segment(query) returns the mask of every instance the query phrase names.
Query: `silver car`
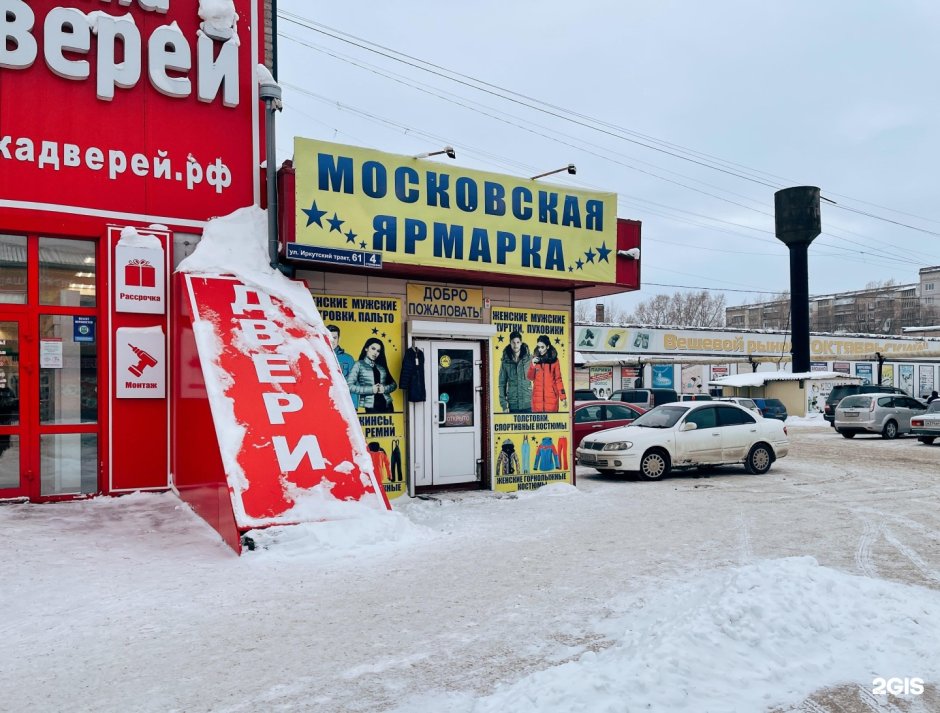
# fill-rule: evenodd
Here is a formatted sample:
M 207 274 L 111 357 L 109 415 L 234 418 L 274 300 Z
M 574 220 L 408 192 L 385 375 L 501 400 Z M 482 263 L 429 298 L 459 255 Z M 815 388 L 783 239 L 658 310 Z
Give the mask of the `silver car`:
M 883 438 L 892 439 L 911 431 L 911 418 L 925 412 L 927 407 L 923 402 L 908 396 L 888 393 L 873 393 L 848 396 L 840 401 L 835 411 L 834 427 L 844 438 L 851 438 L 860 433 L 872 433 L 881 434 Z

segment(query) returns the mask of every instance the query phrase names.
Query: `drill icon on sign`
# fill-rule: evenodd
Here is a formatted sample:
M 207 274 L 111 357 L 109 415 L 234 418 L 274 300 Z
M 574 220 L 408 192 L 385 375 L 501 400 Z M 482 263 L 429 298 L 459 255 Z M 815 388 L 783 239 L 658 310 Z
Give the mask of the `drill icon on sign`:
M 139 361 L 134 365 L 128 367 L 128 371 L 137 377 L 141 377 L 144 370 L 149 367 L 156 366 L 157 360 L 145 351 L 132 345 L 128 344 L 130 348 L 137 357 Z

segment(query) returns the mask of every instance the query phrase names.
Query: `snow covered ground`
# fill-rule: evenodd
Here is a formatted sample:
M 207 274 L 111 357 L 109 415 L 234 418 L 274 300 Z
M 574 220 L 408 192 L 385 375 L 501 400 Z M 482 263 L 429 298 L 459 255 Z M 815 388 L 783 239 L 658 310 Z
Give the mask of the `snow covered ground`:
M 0 711 L 219 711 L 364 711 L 485 713 L 654 712 L 940 712 L 940 471 L 940 449 L 911 440 L 842 439 L 812 418 L 791 425 L 792 453 L 761 477 L 731 467 L 649 483 L 579 471 L 578 488 L 558 484 L 515 497 L 473 492 L 395 502 L 395 512 L 360 520 L 263 531 L 258 549 L 238 559 L 175 496 L 150 494 L 43 506 L 15 504 L 0 507 L 4 547 L 0 562 L 0 635 L 5 646 L 0 671 Z M 924 693 L 892 696 L 873 693 L 875 677 L 923 679 Z

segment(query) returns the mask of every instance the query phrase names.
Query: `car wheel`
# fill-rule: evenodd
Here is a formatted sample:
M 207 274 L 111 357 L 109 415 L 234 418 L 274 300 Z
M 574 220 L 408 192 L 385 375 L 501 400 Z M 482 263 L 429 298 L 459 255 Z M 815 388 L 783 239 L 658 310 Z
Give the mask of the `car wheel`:
M 918 441 L 925 444 L 930 445 L 935 441 L 935 436 L 922 436 L 918 437 Z
M 641 458 L 639 473 L 642 478 L 646 480 L 658 480 L 666 476 L 669 472 L 670 466 L 668 454 L 663 450 L 656 448 L 649 451 Z
M 882 433 L 882 437 L 886 439 L 893 439 L 897 438 L 898 434 L 898 427 L 897 423 L 893 420 L 889 420 L 884 426 Z
M 839 432 L 844 438 L 849 439 L 854 438 L 855 434 L 854 432 L 842 431 L 840 430 Z
M 769 446 L 765 444 L 756 444 L 750 451 L 745 461 L 745 467 L 748 473 L 753 474 L 764 474 L 769 470 L 773 461 L 773 453 Z
M 598 473 L 603 476 L 608 476 L 612 475 L 617 471 L 610 469 L 598 469 Z

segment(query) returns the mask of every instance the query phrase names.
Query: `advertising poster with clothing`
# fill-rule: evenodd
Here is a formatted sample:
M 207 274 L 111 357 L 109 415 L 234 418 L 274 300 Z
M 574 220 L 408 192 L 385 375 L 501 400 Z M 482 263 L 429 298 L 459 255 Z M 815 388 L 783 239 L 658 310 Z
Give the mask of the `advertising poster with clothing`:
M 568 312 L 511 308 L 492 308 L 492 321 L 497 331 L 492 343 L 492 382 L 495 386 L 493 401 L 493 482 L 495 491 L 506 492 L 536 489 L 548 483 L 572 482 L 571 416 L 569 399 L 572 350 L 570 346 L 570 322 Z
M 899 382 L 899 387 L 911 396 L 915 396 L 914 387 L 914 365 L 910 364 L 903 364 L 898 366 Z
M 862 385 L 871 385 L 873 382 L 873 376 L 872 365 L 869 363 L 855 363 L 855 375 L 862 379 Z
M 934 365 L 920 365 L 918 374 L 919 376 L 919 395 L 922 397 L 928 397 L 935 388 L 934 371 Z
M 654 364 L 652 367 L 652 386 L 655 388 L 674 388 L 675 384 L 674 375 L 675 369 L 673 365 L 669 364 Z
M 613 367 L 591 367 L 589 372 L 590 376 L 590 388 L 598 399 L 608 399 L 613 391 Z
M 890 364 L 884 364 L 882 368 L 882 376 L 880 385 L 885 386 L 894 386 L 894 365 Z
M 380 479 L 389 499 L 396 498 L 407 492 L 407 473 L 404 413 L 407 394 L 399 385 L 403 357 L 402 306 L 400 298 L 323 295 L 313 293 L 313 297 L 330 334 L 335 356 L 346 379 L 375 469 L 376 477 Z

